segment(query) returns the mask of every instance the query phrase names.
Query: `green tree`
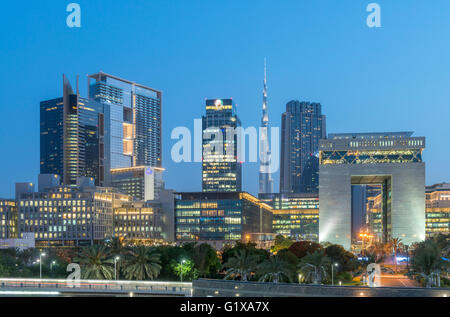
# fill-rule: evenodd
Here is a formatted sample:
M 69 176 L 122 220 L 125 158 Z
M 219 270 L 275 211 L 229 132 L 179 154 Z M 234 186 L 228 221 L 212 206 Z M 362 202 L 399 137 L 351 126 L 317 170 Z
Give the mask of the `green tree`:
M 285 249 L 278 251 L 276 255 L 282 260 L 283 260 L 296 267 L 299 261 L 299 259 L 291 252 L 287 249 Z
M 10 277 L 10 268 L 9 268 L 2 263 L 0 263 L 0 277 L 5 278 Z
M 366 249 L 366 256 L 371 257 L 371 262 L 368 263 L 378 263 L 382 262 L 385 258 L 387 253 L 389 253 L 389 245 L 379 242 L 372 242 Z
M 419 243 L 413 253 L 412 261 L 411 262 L 414 269 L 417 272 L 424 278 L 425 282 L 427 288 L 431 287 L 435 284 L 439 284 L 440 274 L 441 269 L 445 269 L 446 263 L 442 259 L 441 254 L 441 250 L 436 242 L 432 240 L 426 240 L 426 241 Z
M 198 271 L 195 267 L 195 265 L 193 261 L 189 259 L 183 259 L 179 261 L 172 260 L 170 263 L 170 266 L 175 275 L 179 277 L 180 280 L 185 281 L 191 281 L 197 278 L 198 278 Z
M 246 243 L 238 242 L 233 246 L 225 246 L 222 252 L 222 263 L 226 263 L 230 257 L 235 257 L 237 251 L 238 252 L 244 250 L 249 254 L 255 255 L 257 259 L 257 264 L 262 262 L 270 257 L 270 253 L 267 251 L 262 249 L 256 248 L 256 244 L 254 243 Z
M 348 272 L 356 270 L 359 266 L 358 260 L 354 254 L 344 249 L 344 247 L 340 245 L 334 244 L 329 244 L 325 249 L 325 255 L 329 257 L 331 262 L 339 264 L 335 271 L 340 272 Z
M 220 262 L 217 256 L 216 250 L 208 244 L 205 243 L 201 244 L 195 244 L 192 249 L 192 256 L 195 267 L 198 271 L 200 277 L 211 277 L 215 276 L 220 268 Z
M 306 281 L 310 281 L 314 284 L 321 284 L 322 280 L 327 277 L 327 271 L 331 264 L 330 259 L 325 255 L 323 251 L 315 251 L 313 254 L 309 253 L 301 259 L 299 265 L 298 264 L 299 271 L 304 277 Z
M 294 273 L 295 268 L 287 262 L 283 260 L 277 256 L 274 256 L 269 259 L 263 262 L 257 266 L 257 274 L 260 276 L 259 281 L 265 282 L 267 281 L 276 283 L 283 282 L 292 282 L 293 278 L 292 277 Z
M 287 238 L 286 238 L 282 235 L 277 235 L 275 238 L 275 243 L 271 250 L 275 254 L 281 250 L 287 249 L 294 243 L 291 239 Z
M 389 247 L 393 250 L 394 257 L 394 261 L 395 271 L 397 274 L 397 255 L 399 251 L 403 248 L 402 240 L 399 238 L 391 238 L 388 243 Z
M 313 253 L 316 251 L 320 251 L 324 248 L 318 243 L 310 241 L 300 241 L 292 244 L 288 249 L 288 250 L 294 254 L 300 259 L 307 255 L 309 253 Z
M 155 248 L 151 248 L 144 246 L 136 246 L 130 250 L 130 253 L 126 256 L 125 260 L 125 264 L 123 270 L 126 278 L 130 280 L 134 279 L 139 280 L 151 279 L 152 280 L 156 278 L 159 274 L 161 269 L 160 260 L 160 254 L 156 252 Z
M 159 279 L 170 280 L 175 281 L 180 279 L 173 267 L 182 260 L 192 260 L 191 256 L 187 250 L 179 246 L 175 246 L 165 245 L 163 246 L 157 246 L 156 251 L 161 255 L 160 259 L 162 268 L 160 272 Z
M 78 257 L 74 260 L 80 263 L 81 271 L 81 277 L 84 279 L 113 279 L 114 275 L 114 270 L 112 266 L 113 260 L 108 252 L 107 248 L 103 245 L 94 245 L 94 246 L 83 248 L 80 253 Z
M 226 275 L 224 279 L 235 279 L 239 276 L 242 281 L 247 281 L 252 272 L 256 269 L 258 262 L 258 256 L 244 249 L 245 250 L 240 250 L 236 251 L 235 256 L 228 259 L 226 263 L 223 266 L 224 269 L 226 269 Z

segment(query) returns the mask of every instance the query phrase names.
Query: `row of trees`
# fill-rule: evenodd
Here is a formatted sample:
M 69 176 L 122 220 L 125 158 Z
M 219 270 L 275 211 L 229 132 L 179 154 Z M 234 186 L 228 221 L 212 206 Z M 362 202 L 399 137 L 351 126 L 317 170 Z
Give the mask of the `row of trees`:
M 375 244 L 369 245 L 366 250 L 367 261 L 359 261 L 352 253 L 345 250 L 342 246 L 328 243 L 320 244 L 309 241 L 301 241 L 295 242 L 278 235 L 273 248 L 269 251 L 256 248 L 256 244 L 239 242 L 232 246 L 226 246 L 220 253 L 207 244 L 188 243 L 181 246 L 162 245 L 158 246 L 127 246 L 118 238 L 107 239 L 103 244 L 81 248 L 48 249 L 42 263 L 43 277 L 62 278 L 67 276 L 66 268 L 69 263 L 80 263 L 81 273 L 83 279 L 111 279 L 148 280 L 192 280 L 198 278 L 219 278 L 274 282 L 299 282 L 321 284 L 330 284 L 335 281 L 352 282 L 354 276 L 363 271 L 369 263 L 380 262 L 387 254 L 404 252 L 405 248 L 398 239 L 387 245 Z M 425 286 L 441 286 L 441 279 L 448 270 L 448 262 L 450 246 L 446 236 L 441 235 L 410 247 L 411 267 L 423 281 Z M 0 277 L 39 277 L 39 250 L 28 249 L 20 252 L 14 249 L 0 250 Z
M 31 249 L 20 251 L 13 249 L 0 250 L 0 277 L 34 277 L 39 276 L 40 266 L 44 277 L 53 278 L 65 278 L 68 274 L 66 268 L 69 263 L 78 263 L 81 268 L 81 279 L 112 279 L 149 280 L 159 279 L 164 280 L 191 280 L 200 277 L 218 278 L 221 265 L 220 260 L 215 249 L 206 244 L 186 244 L 182 246 L 161 245 L 157 246 L 127 245 L 119 238 L 106 239 L 103 244 L 86 247 L 50 249 L 45 250 Z M 38 262 L 41 257 L 42 264 Z M 45 256 L 39 256 L 45 252 Z
M 345 250 L 342 246 L 331 244 L 324 246 L 314 242 L 307 241 L 294 242 L 280 236 L 276 239 L 275 245 L 272 249 L 272 253 L 267 252 L 263 253 L 251 244 L 244 245 L 239 243 L 234 247 L 225 251 L 224 256 L 231 253 L 231 257 L 224 261 L 223 268 L 225 272 L 225 279 L 239 279 L 244 281 L 253 280 L 278 283 L 279 282 L 301 282 L 318 284 L 327 283 L 332 283 L 331 276 L 332 269 L 336 274 L 338 280 L 350 282 L 352 278 L 351 272 L 357 269 L 360 265 L 356 257 L 351 253 Z

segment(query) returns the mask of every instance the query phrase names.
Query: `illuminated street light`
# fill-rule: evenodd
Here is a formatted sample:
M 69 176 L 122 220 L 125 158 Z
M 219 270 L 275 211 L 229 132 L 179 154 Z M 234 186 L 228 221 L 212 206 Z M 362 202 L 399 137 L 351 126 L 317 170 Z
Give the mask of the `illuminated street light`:
M 42 279 L 42 257 L 45 257 L 46 254 L 44 253 L 40 253 L 39 261 L 40 265 L 40 279 Z
M 52 261 L 50 264 L 50 269 L 52 272 L 52 268 L 55 264 L 56 266 L 56 261 Z
M 333 263 L 331 267 L 332 271 L 332 286 L 334 286 L 334 269 L 335 265 L 337 268 L 338 264 L 339 263 Z
M 115 280 L 117 280 L 117 263 L 120 259 L 119 255 L 118 257 L 117 255 L 114 259 L 114 272 Z

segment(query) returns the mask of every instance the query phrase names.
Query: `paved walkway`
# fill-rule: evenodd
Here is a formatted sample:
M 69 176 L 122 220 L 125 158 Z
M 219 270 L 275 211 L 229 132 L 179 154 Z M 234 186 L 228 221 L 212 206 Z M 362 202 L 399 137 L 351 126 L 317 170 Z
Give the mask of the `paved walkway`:
M 403 275 L 399 274 L 382 274 L 381 277 L 381 286 L 384 287 L 421 287 L 421 285 L 415 281 L 410 279 L 407 277 Z

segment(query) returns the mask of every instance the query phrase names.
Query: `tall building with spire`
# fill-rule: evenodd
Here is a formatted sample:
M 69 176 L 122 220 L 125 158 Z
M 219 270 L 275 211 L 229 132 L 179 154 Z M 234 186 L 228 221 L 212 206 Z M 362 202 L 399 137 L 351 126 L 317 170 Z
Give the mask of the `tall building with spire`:
M 262 117 L 260 131 L 260 145 L 259 149 L 260 153 L 260 159 L 259 182 L 259 194 L 265 194 L 273 192 L 273 180 L 270 171 L 270 165 L 271 153 L 269 147 L 269 140 L 268 133 L 269 121 L 267 105 L 267 74 L 266 59 L 264 62 L 264 79 L 263 98 Z

